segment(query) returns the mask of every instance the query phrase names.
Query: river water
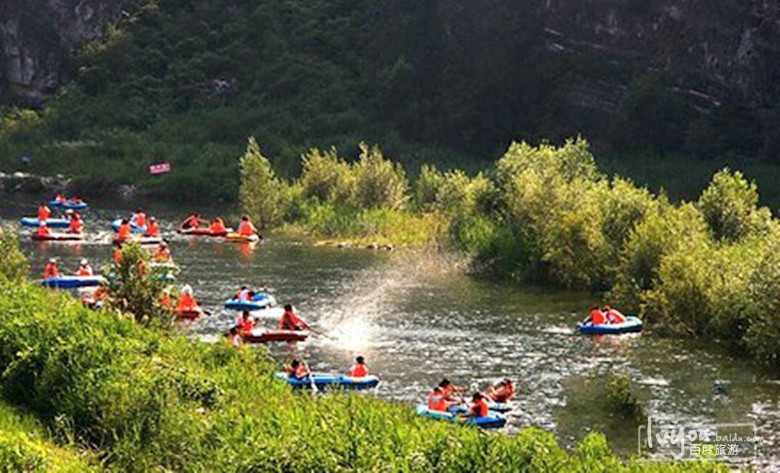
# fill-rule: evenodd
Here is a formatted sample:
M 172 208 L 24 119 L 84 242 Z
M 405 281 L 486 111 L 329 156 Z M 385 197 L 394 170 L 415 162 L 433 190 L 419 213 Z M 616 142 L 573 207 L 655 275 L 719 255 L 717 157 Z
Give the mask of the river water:
M 605 431 L 615 451 L 626 456 L 637 452 L 637 425 L 609 415 L 602 393 L 605 376 L 611 373 L 629 373 L 652 423 L 680 426 L 737 423 L 753 424 L 762 440 L 753 464 L 759 469 L 780 470 L 780 375 L 765 372 L 744 359 L 734 358 L 715 344 L 664 338 L 648 332 L 634 335 L 595 337 L 576 336 L 572 328 L 595 301 L 591 295 L 520 287 L 474 279 L 455 272 L 435 257 L 406 250 L 388 252 L 363 249 L 341 249 L 270 236 L 256 246 L 226 243 L 220 240 L 176 235 L 170 222 L 163 226 L 175 259 L 182 269 L 177 282 L 191 284 L 200 303 L 213 314 L 180 329 L 208 341 L 223 342 L 218 334 L 229 328 L 236 314 L 222 310 L 222 303 L 243 284 L 272 286 L 280 303 L 291 302 L 319 332 L 307 342 L 293 345 L 274 344 L 270 352 L 281 364 L 294 355 L 304 357 L 316 371 L 347 370 L 357 354 L 364 355 L 371 371 L 383 379 L 376 395 L 410 404 L 422 401 L 444 375 L 470 392 L 506 376 L 516 380 L 518 391 L 506 432 L 532 424 L 554 432 L 567 447 L 591 430 Z M 88 257 L 96 266 L 107 263 L 111 254 L 109 222 L 118 212 L 87 212 L 88 241 L 80 244 L 40 243 L 23 239 L 23 249 L 31 257 L 33 272 L 38 276 L 47 257 L 59 256 L 65 268 L 77 268 L 80 257 Z M 5 207 L 3 224 L 12 225 L 22 211 Z

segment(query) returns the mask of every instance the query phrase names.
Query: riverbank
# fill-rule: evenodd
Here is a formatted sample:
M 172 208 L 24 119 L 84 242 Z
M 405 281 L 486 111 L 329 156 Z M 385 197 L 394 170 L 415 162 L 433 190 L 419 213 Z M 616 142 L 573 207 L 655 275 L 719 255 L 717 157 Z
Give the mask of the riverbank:
M 145 328 L 110 311 L 89 311 L 68 295 L 47 290 L 18 279 L 13 282 L 0 277 L 0 313 L 0 365 L 6 368 L 0 383 L 5 400 L 29 410 L 64 443 L 72 439 L 92 447 L 111 471 L 150 471 L 158 469 L 181 471 L 356 471 L 377 470 L 400 471 L 665 471 L 689 471 L 689 465 L 642 463 L 612 456 L 602 435 L 590 434 L 573 453 L 560 449 L 552 434 L 534 428 L 524 429 L 515 436 L 482 434 L 479 430 L 416 418 L 410 405 L 347 394 L 315 396 L 294 392 L 270 376 L 277 369 L 263 348 L 235 350 L 224 343 L 208 344 L 159 329 Z M 726 471 L 722 466 L 699 464 L 700 471 Z

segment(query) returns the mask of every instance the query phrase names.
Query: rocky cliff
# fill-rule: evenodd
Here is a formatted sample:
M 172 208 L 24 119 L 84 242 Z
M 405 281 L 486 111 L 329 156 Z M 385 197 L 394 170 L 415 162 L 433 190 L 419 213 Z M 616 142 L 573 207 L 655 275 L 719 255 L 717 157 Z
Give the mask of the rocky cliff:
M 69 51 L 86 42 L 100 38 L 106 30 L 107 25 L 119 18 L 125 5 L 130 4 L 131 0 L 0 0 L 0 87 L 7 89 L 9 93 L 31 103 L 39 103 L 45 94 L 67 79 L 66 65 Z

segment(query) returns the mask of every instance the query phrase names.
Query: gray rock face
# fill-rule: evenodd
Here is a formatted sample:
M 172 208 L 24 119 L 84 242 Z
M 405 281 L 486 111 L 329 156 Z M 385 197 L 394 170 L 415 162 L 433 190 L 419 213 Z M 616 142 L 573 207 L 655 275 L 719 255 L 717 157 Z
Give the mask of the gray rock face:
M 762 101 L 762 94 L 772 89 L 780 76 L 780 2 L 776 0 L 534 0 L 534 13 L 544 26 L 549 50 L 565 50 L 593 59 L 632 65 L 634 70 L 657 71 L 672 79 L 674 84 L 693 98 L 714 103 L 736 90 L 756 105 Z
M 44 94 L 67 80 L 64 67 L 69 51 L 86 42 L 100 38 L 106 30 L 106 26 L 118 18 L 124 6 L 130 4 L 132 0 L 0 0 L 0 86 L 6 87 L 10 93 L 33 103 L 41 102 Z

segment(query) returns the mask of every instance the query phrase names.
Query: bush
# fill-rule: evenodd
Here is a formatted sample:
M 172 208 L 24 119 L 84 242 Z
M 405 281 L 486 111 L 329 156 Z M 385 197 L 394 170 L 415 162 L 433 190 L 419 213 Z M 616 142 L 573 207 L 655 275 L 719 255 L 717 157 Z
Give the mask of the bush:
M 369 148 L 365 143 L 360 143 L 361 152 L 359 161 L 355 164 L 356 196 L 358 204 L 365 208 L 386 207 L 395 210 L 402 208 L 408 199 L 408 183 L 403 170 L 400 164 L 395 164 L 384 158 L 379 148 L 375 146 Z
M 0 226 L 0 278 L 5 278 L 11 281 L 20 281 L 26 278 L 30 270 L 29 263 L 19 247 L 17 234 L 13 229 Z
M 771 212 L 766 207 L 758 208 L 758 202 L 759 198 L 755 182 L 749 183 L 739 171 L 732 173 L 726 168 L 715 174 L 709 186 L 704 191 L 698 201 L 698 205 L 715 238 L 731 241 L 736 241 L 755 233 L 765 233 L 771 219 Z
M 630 376 L 626 374 L 612 374 L 607 377 L 605 388 L 605 396 L 612 411 L 619 416 L 636 421 L 641 423 L 645 417 L 643 408 L 632 389 Z
M 268 227 L 279 224 L 284 214 L 287 201 L 287 185 L 277 177 L 268 159 L 263 156 L 254 137 L 249 137 L 245 154 L 240 159 L 240 171 L 241 181 L 239 191 L 240 202 L 245 212 L 250 215 L 259 227 Z
M 170 269 L 158 270 L 150 266 L 151 260 L 150 252 L 137 243 L 131 242 L 123 245 L 121 262 L 117 265 L 106 268 L 104 272 L 109 281 L 108 288 L 108 301 L 110 307 L 124 314 L 130 314 L 136 321 L 146 324 L 155 323 L 164 326 L 169 326 L 173 321 L 171 309 L 161 305 L 162 292 L 168 284 L 162 276 L 175 270 Z
M 320 202 L 334 202 L 340 204 L 348 204 L 353 201 L 356 192 L 355 185 L 355 177 L 348 163 L 339 158 L 335 148 L 323 153 L 317 149 L 311 149 L 302 157 L 303 167 L 300 182 L 303 189 L 303 196 L 309 199 L 316 199 Z

